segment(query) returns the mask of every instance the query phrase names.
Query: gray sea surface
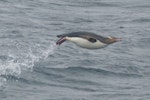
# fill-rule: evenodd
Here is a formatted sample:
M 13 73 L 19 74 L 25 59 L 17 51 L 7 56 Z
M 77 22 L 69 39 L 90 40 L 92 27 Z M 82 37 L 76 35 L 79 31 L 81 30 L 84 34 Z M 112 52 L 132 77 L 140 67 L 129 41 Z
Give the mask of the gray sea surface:
M 150 100 L 150 0 L 0 0 L 0 100 Z M 110 45 L 104 49 L 90 50 L 81 48 L 70 42 L 66 42 L 59 46 L 54 43 L 58 40 L 57 35 L 77 31 L 86 31 L 95 33 L 104 36 L 113 36 L 122 38 L 122 41 Z

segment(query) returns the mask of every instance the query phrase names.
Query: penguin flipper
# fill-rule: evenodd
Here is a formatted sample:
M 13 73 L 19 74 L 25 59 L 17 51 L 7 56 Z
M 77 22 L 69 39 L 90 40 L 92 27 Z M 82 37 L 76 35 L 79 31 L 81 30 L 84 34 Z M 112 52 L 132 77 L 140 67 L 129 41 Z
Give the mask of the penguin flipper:
M 95 43 L 97 40 L 94 38 L 90 38 L 87 40 L 93 43 Z
M 94 37 L 82 35 L 81 37 L 88 40 L 89 41 L 93 43 L 97 42 L 97 38 L 96 40 Z

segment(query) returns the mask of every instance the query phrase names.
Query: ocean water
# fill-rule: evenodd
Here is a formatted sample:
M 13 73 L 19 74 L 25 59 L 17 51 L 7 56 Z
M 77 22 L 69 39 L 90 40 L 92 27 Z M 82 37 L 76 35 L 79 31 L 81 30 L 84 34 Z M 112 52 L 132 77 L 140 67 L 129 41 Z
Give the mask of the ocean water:
M 150 0 L 0 0 L 0 100 L 149 100 L 150 98 Z M 86 31 L 93 32 L 100 35 L 107 36 L 113 36 L 122 38 L 122 41 L 112 44 L 105 48 L 96 50 L 89 50 L 78 47 L 72 43 L 66 42 L 59 46 L 54 43 L 59 39 L 55 36 L 64 33 L 74 32 L 77 31 Z

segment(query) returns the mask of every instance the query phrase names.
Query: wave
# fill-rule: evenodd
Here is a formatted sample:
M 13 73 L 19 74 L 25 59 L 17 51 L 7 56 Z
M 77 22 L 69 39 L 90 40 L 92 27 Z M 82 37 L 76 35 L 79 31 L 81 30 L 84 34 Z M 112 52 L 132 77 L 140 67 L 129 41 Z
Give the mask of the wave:
M 109 79 L 120 78 L 126 79 L 133 78 L 138 78 L 142 77 L 142 76 L 138 74 L 126 73 L 119 73 L 107 70 L 95 68 L 76 67 L 60 68 L 54 68 L 38 67 L 34 67 L 34 70 L 31 72 L 23 73 L 25 74 L 20 77 L 12 75 L 2 75 L 0 76 L 8 80 L 20 82 L 24 85 L 24 84 L 40 86 L 47 86 L 52 87 L 65 88 L 82 91 L 91 92 L 96 92 L 100 91 L 99 88 L 100 87 L 106 87 L 107 85 L 110 86 L 110 84 L 108 83 Z M 95 79 L 96 78 L 98 79 Z
M 81 7 L 98 7 L 96 6 L 105 7 L 117 7 L 118 5 L 113 3 L 109 3 L 103 2 L 99 1 L 101 2 L 97 1 L 92 1 L 94 2 L 88 1 L 82 1 L 82 2 L 80 0 L 76 1 L 71 1 L 71 3 L 66 5 L 70 6 Z M 68 2 L 67 1 L 67 3 L 68 3 Z M 73 2 L 73 3 L 72 4 L 72 2 Z
M 99 77 L 108 77 L 112 78 L 110 77 L 123 78 L 137 78 L 142 77 L 144 76 L 138 73 L 137 74 L 135 73 L 131 73 L 127 72 L 129 73 L 123 72 L 116 72 L 108 70 L 97 68 L 90 68 L 80 67 L 76 67 L 60 68 L 51 68 L 41 67 L 37 67 L 39 68 L 35 68 L 34 70 L 38 75 L 39 73 L 41 77 L 42 75 L 47 77 L 49 79 L 53 79 L 51 78 L 56 79 L 54 78 L 59 79 L 64 79 L 69 76 L 73 77 L 71 78 L 76 77 L 87 76 L 96 77 L 94 76 Z M 86 81 L 84 82 L 84 81 L 84 77 L 82 81 L 80 80 L 81 83 L 85 83 L 90 83 L 90 82 L 86 82 Z M 91 82 L 93 84 L 95 83 L 93 83 Z
M 65 71 L 69 73 L 74 73 L 72 72 L 77 73 L 88 73 L 86 74 L 91 73 L 101 75 L 110 76 L 125 77 L 139 77 L 143 76 L 138 74 L 126 73 L 116 72 L 108 70 L 106 70 L 98 68 L 92 68 L 78 67 L 67 67 L 69 68 L 58 69 L 56 70 L 60 70 Z
M 150 21 L 150 19 L 148 18 L 141 18 L 137 19 L 131 21 L 133 22 L 140 23 L 149 23 Z

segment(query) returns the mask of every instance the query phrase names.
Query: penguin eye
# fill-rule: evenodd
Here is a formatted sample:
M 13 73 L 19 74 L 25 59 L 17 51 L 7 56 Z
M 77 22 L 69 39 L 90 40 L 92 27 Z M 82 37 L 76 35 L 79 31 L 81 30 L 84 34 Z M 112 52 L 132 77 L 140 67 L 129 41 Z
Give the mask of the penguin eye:
M 88 40 L 93 43 L 95 43 L 97 40 L 94 38 L 89 38 Z

